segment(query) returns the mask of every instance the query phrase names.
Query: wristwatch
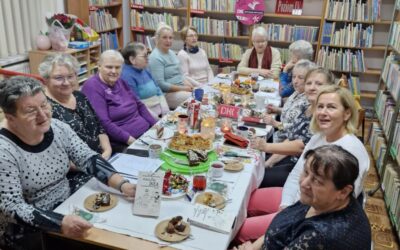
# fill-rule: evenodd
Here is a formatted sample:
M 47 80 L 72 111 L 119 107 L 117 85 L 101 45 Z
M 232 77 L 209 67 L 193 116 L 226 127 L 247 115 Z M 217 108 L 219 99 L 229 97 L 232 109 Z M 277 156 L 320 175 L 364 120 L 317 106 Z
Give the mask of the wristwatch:
M 123 179 L 117 186 L 117 190 L 118 190 L 122 193 L 123 193 L 122 190 L 122 185 L 126 183 L 130 183 L 130 181 L 126 179 Z

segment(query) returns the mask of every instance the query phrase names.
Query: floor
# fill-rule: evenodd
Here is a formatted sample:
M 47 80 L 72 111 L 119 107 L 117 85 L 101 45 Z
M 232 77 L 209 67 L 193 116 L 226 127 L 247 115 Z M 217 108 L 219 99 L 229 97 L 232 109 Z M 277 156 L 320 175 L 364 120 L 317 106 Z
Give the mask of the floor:
M 373 244 L 375 250 L 388 250 L 399 249 L 399 240 L 391 224 L 387 213 L 386 206 L 383 199 L 383 193 L 380 188 L 373 196 L 368 196 L 366 201 L 365 210 L 370 222 L 371 226 Z M 376 170 L 369 146 L 366 146 L 370 155 L 371 166 L 364 182 L 364 189 L 367 193 L 370 190 L 375 189 L 379 184 L 379 176 Z M 370 122 L 368 120 L 366 123 L 366 130 L 368 130 Z

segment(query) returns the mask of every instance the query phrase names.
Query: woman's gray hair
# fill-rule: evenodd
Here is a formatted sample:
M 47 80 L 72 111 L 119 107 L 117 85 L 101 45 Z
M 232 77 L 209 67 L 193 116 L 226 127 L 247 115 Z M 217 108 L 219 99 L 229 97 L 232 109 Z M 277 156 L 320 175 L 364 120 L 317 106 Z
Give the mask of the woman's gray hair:
M 53 71 L 55 66 L 63 66 L 69 69 L 70 70 L 74 71 L 75 75 L 79 73 L 79 64 L 76 58 L 69 54 L 55 53 L 57 54 L 51 54 L 46 56 L 42 62 L 40 64 L 38 69 L 41 76 L 46 79 L 49 79 L 50 77 L 51 72 Z
M 315 68 L 317 68 L 317 65 L 313 62 L 309 61 L 311 60 L 304 59 L 302 59 L 298 61 L 295 65 L 293 69 L 293 70 L 298 69 L 305 69 L 306 71 L 307 72 Z
M 298 56 L 299 58 L 297 59 L 305 59 L 312 60 L 314 54 L 314 50 L 313 49 L 312 44 L 307 41 L 303 40 L 298 40 L 290 44 L 289 48 L 289 52 Z
M 37 80 L 33 78 L 22 76 L 16 76 L 11 78 L 0 81 L 0 106 L 6 114 L 10 114 L 15 115 L 17 108 L 16 103 L 21 97 L 28 96 L 33 96 L 41 92 L 44 94 L 44 91 L 41 83 Z
M 265 28 L 266 27 L 260 26 L 257 27 L 253 29 L 251 39 L 253 40 L 255 36 L 260 35 L 258 36 L 262 36 L 266 41 L 267 39 L 267 32 Z
M 164 30 L 167 30 L 171 32 L 172 33 L 174 32 L 171 26 L 170 26 L 163 22 L 160 22 L 156 30 L 155 35 L 156 41 L 160 40 L 161 34 Z
M 121 52 L 122 55 L 124 59 L 125 64 L 130 65 L 131 65 L 131 63 L 129 59 L 132 56 L 134 59 L 137 55 L 139 51 L 140 52 L 144 50 L 146 50 L 146 46 L 142 43 L 138 42 L 131 42 L 133 43 L 129 43 Z
M 115 58 L 121 62 L 121 65 L 124 61 L 124 59 L 120 52 L 116 50 L 108 49 L 110 50 L 105 50 L 100 56 L 98 64 L 101 65 L 103 62 L 104 61 L 111 57 Z

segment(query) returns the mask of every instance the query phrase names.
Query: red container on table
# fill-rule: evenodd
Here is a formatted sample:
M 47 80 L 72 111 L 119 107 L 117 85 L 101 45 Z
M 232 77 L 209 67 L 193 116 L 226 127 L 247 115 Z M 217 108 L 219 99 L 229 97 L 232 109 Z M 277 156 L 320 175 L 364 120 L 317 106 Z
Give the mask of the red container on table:
M 192 100 L 189 104 L 188 109 L 189 121 L 189 125 L 191 129 L 198 129 L 199 127 L 199 123 L 200 111 L 201 103 L 194 100 Z
M 201 175 L 195 175 L 193 178 L 193 187 L 194 191 L 202 191 L 206 189 L 207 182 L 206 177 L 207 176 Z

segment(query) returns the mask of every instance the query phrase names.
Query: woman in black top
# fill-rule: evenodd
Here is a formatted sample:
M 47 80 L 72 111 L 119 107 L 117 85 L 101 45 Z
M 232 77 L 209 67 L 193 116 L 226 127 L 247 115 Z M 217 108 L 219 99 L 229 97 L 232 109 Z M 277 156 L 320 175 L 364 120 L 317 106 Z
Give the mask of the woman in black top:
M 101 154 L 104 159 L 108 159 L 111 155 L 111 146 L 107 135 L 101 125 L 94 111 L 86 97 L 81 92 L 74 90 L 78 87 L 77 75 L 79 71 L 79 64 L 75 58 L 68 54 L 54 54 L 46 57 L 39 67 L 39 71 L 41 75 L 45 80 L 46 90 L 46 94 L 53 108 L 53 117 L 67 123 L 88 146 L 93 150 Z
M 361 206 L 353 197 L 354 182 L 358 175 L 358 159 L 338 145 L 326 145 L 307 152 L 305 156 L 306 162 L 300 181 L 300 201 L 284 209 L 274 218 L 265 235 L 253 243 L 247 242 L 235 249 L 243 250 L 258 249 L 266 249 L 270 250 L 281 249 L 371 249 L 371 234 L 369 222 Z

